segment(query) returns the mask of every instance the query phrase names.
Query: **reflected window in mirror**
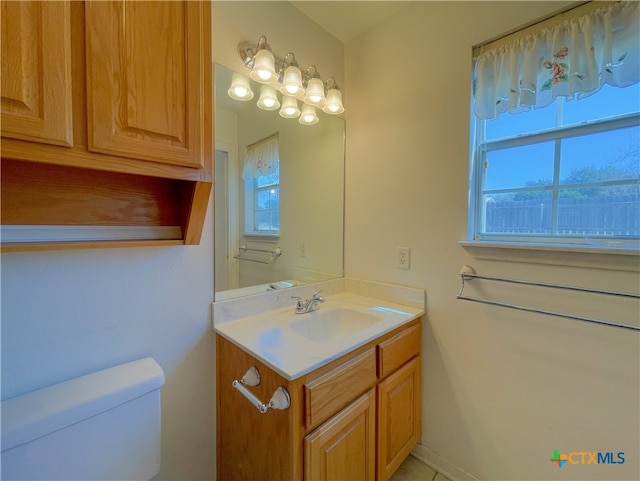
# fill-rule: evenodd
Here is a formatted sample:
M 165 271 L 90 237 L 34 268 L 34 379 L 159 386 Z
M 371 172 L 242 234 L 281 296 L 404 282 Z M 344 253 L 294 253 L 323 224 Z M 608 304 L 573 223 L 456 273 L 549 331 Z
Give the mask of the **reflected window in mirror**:
M 277 236 L 280 232 L 280 173 L 279 142 L 278 135 L 276 134 L 247 147 L 246 158 L 243 174 L 245 189 L 245 234 L 260 235 Z

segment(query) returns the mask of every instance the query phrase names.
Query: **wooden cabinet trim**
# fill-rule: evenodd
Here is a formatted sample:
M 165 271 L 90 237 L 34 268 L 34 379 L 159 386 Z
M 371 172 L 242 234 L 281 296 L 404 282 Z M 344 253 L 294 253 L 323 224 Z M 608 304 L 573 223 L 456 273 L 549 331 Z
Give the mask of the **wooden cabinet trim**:
M 196 169 L 177 166 L 158 162 L 138 160 L 133 161 L 127 158 L 85 151 L 81 146 L 76 145 L 70 148 L 55 146 L 9 138 L 2 138 L 2 158 L 32 162 L 38 164 L 50 164 L 104 171 L 136 174 L 137 175 L 212 182 L 212 168 Z

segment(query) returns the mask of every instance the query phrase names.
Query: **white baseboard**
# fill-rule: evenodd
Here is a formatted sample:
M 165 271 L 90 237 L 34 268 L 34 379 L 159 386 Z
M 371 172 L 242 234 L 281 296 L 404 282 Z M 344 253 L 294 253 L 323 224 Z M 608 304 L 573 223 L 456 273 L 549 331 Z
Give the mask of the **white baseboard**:
M 439 455 L 423 445 L 419 444 L 413 449 L 411 454 L 415 457 L 433 468 L 451 481 L 479 481 L 478 479 Z

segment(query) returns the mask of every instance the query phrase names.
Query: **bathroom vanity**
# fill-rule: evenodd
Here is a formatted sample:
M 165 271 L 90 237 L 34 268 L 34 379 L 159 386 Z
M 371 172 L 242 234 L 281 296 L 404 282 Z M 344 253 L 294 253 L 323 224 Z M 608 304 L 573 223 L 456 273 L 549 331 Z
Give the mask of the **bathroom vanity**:
M 388 480 L 420 439 L 421 409 L 421 326 L 423 310 L 346 293 L 328 297 L 318 311 L 296 315 L 293 308 L 279 309 L 217 325 L 217 452 L 218 480 Z M 280 391 L 286 392 L 289 399 L 278 398 Z

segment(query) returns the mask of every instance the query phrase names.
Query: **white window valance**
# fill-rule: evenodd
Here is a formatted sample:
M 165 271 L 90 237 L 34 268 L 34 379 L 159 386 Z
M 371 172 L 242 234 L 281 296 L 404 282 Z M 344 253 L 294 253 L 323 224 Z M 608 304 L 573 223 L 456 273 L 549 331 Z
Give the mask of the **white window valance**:
M 516 113 L 550 105 L 559 95 L 569 99 L 586 97 L 596 92 L 605 84 L 617 87 L 625 87 L 640 82 L 640 1 L 624 1 L 593 10 L 587 14 L 563 20 L 558 24 L 532 31 L 528 29 L 525 35 L 514 34 L 494 48 L 490 46 L 475 57 L 474 78 L 474 112 L 479 119 L 493 119 L 505 112 Z
M 277 134 L 253 144 L 247 147 L 245 163 L 243 171 L 243 179 L 246 180 L 264 175 L 268 175 L 277 171 L 279 166 L 279 140 Z

